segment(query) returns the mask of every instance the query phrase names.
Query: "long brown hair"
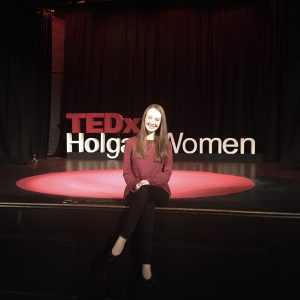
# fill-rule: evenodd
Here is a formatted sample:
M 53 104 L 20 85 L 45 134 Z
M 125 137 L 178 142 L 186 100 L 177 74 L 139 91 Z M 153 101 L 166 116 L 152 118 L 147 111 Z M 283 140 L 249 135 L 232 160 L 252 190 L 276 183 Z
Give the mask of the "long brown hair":
M 140 158 L 142 158 L 145 156 L 146 148 L 146 141 L 147 131 L 145 125 L 145 119 L 148 112 L 151 108 L 155 108 L 157 110 L 161 113 L 161 122 L 159 127 L 156 131 L 154 140 L 155 146 L 155 161 L 160 162 L 165 162 L 167 159 L 169 143 L 168 138 L 168 134 L 166 117 L 164 109 L 158 104 L 150 104 L 145 110 L 142 118 L 140 131 L 137 137 L 137 141 L 135 149 L 135 155 Z

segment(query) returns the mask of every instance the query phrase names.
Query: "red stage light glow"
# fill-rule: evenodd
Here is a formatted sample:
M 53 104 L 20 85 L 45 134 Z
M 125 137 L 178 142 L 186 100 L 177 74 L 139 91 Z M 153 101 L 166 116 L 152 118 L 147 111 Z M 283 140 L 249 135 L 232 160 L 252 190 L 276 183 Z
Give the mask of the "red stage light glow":
M 80 171 L 58 172 L 43 174 L 24 178 L 16 182 L 17 186 L 22 189 L 35 192 L 54 195 L 60 195 L 72 197 L 97 198 L 104 199 L 122 199 L 125 185 L 121 169 L 110 169 L 106 170 L 90 170 Z M 184 198 L 196 198 L 225 195 L 242 192 L 252 188 L 256 185 L 252 180 L 243 177 L 209 172 L 199 171 L 173 170 L 172 176 L 170 182 L 170 186 L 172 193 L 171 198 L 175 199 Z

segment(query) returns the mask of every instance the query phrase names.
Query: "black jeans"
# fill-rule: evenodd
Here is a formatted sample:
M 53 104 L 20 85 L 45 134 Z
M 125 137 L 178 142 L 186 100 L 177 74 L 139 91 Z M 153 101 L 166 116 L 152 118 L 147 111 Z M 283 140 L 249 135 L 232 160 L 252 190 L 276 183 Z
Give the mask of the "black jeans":
M 137 192 L 130 193 L 125 199 L 129 205 L 129 210 L 122 229 L 120 235 L 124 238 L 128 239 L 135 228 L 137 227 L 139 231 L 141 248 L 141 256 L 143 264 L 151 264 L 152 248 L 153 225 L 154 219 L 154 210 L 155 206 L 165 206 L 169 199 L 169 194 L 165 190 L 158 186 L 150 185 L 141 186 Z

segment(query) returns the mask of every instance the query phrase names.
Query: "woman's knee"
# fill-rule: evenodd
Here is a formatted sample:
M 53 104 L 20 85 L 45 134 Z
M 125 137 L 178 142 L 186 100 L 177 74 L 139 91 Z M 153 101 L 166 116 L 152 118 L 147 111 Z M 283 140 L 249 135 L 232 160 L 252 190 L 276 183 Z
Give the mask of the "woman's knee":
M 136 197 L 141 198 L 147 202 L 150 197 L 151 193 L 149 187 L 151 186 L 147 185 L 144 185 L 139 188 L 139 189 L 136 193 Z
M 155 203 L 154 205 L 153 201 L 148 201 L 145 207 L 145 211 L 148 212 L 153 212 L 155 208 Z
M 130 197 L 127 198 L 127 201 L 130 207 L 133 206 L 144 206 L 148 203 L 150 198 L 149 195 L 150 195 L 148 189 L 143 186 L 141 186 L 138 191 L 131 194 L 130 193 Z

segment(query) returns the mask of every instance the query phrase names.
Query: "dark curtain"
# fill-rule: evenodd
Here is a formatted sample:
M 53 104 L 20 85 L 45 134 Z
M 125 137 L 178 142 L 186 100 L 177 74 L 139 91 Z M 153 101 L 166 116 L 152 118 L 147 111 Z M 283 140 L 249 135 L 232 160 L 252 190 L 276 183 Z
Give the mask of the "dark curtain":
M 287 36 L 288 62 L 286 75 L 287 83 L 287 90 L 283 108 L 281 124 L 281 135 L 283 136 L 281 148 L 281 164 L 283 168 L 292 169 L 300 169 L 300 89 L 300 40 L 299 36 L 300 24 L 300 1 L 288 1 L 285 23 L 285 35 Z
M 190 3 L 186 4 L 126 5 L 105 4 L 100 7 L 69 11 L 66 15 L 65 48 L 65 74 L 62 99 L 61 134 L 60 147 L 64 149 L 66 127 L 65 116 L 66 112 L 118 112 L 129 117 L 140 116 L 147 104 L 160 102 L 166 109 L 170 131 L 176 135 L 183 131 L 186 137 L 213 137 L 228 138 L 253 137 L 256 141 L 256 152 L 264 154 L 265 161 L 278 161 L 284 158 L 283 144 L 290 142 L 299 134 L 299 128 L 293 132 L 287 131 L 283 120 L 299 117 L 299 112 L 291 109 L 290 105 L 286 102 L 288 85 L 287 80 L 289 57 L 287 27 L 287 6 L 280 0 L 260 1 L 199 1 L 197 5 Z
M 24 163 L 30 159 L 36 154 L 38 158 L 46 156 L 47 152 L 50 110 L 51 62 L 51 30 L 52 14 L 45 11 L 37 12 L 30 2 L 26 3 L 19 3 L 15 2 L 2 13 L 0 24 L 1 39 L 0 46 L 0 158 L 1 160 L 10 161 L 18 163 Z

